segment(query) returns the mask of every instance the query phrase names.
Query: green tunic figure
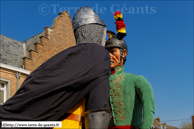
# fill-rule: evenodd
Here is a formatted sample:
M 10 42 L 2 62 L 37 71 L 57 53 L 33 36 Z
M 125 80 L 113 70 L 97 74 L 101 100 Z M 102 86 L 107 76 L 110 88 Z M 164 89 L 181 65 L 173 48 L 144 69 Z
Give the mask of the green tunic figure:
M 109 78 L 110 86 L 110 106 L 112 111 L 113 117 L 110 122 L 109 127 L 109 129 L 151 129 L 153 124 L 155 110 L 154 101 L 154 97 L 152 88 L 149 82 L 142 76 L 137 75 L 129 73 L 126 73 L 123 66 L 126 60 L 127 52 L 128 50 L 127 45 L 123 39 L 124 35 L 127 35 L 124 33 L 120 33 L 116 35 L 115 33 L 111 31 L 107 31 L 109 38 L 106 43 L 105 47 L 109 52 L 111 60 L 111 65 L 112 73 Z

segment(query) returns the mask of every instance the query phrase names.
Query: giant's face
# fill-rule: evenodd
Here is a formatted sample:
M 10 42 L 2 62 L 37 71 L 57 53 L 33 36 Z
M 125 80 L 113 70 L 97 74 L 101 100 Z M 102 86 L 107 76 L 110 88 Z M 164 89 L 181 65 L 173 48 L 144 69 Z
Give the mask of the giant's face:
M 107 49 L 109 52 L 111 61 L 111 65 L 110 66 L 112 70 L 113 68 L 123 66 L 123 60 L 124 62 L 123 58 L 127 56 L 127 51 L 125 48 L 123 51 L 123 57 L 121 63 L 119 63 L 120 61 L 121 56 L 120 55 L 121 53 L 119 48 L 117 47 L 110 47 L 112 48 L 107 48 Z
M 119 65 L 120 59 L 120 49 L 118 47 L 115 47 L 111 48 L 107 48 L 107 50 L 108 50 L 110 55 L 111 63 L 110 67 L 113 68 L 121 66 L 123 66 L 123 65 L 122 61 Z

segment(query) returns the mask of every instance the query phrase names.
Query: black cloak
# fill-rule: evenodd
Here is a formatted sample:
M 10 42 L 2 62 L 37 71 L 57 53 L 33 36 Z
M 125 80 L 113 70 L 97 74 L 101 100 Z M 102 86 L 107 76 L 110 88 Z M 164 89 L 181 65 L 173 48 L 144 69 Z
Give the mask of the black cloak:
M 60 120 L 61 117 L 91 90 L 97 85 L 104 80 L 108 81 L 110 69 L 110 57 L 108 51 L 103 47 L 99 45 L 92 43 L 87 43 L 85 44 L 81 44 L 67 49 L 59 53 L 48 60 L 35 70 L 28 76 L 14 96 L 5 102 L 0 108 L 0 121 L 49 121 L 53 121 Z

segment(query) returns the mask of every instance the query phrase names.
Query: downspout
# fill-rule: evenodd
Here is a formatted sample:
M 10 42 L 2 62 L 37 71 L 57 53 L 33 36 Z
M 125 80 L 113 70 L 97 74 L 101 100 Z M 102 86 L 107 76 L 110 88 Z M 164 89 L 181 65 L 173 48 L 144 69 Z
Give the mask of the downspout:
M 16 76 L 17 82 L 17 91 L 19 88 L 19 81 L 21 74 L 20 72 L 17 72 Z
M 21 73 L 17 71 L 16 75 L 17 87 L 17 91 L 19 88 L 19 81 L 21 74 Z M 23 43 L 23 52 L 25 58 L 26 56 L 26 43 Z M 23 68 L 21 69 L 24 69 L 24 65 L 20 66 Z

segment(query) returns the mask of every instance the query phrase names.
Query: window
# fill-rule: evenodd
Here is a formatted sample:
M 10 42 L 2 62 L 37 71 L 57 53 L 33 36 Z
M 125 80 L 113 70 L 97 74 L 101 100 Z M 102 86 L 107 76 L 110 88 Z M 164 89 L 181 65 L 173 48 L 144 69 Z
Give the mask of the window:
M 0 105 L 2 105 L 5 101 L 9 99 L 10 95 L 10 91 L 9 93 L 10 87 L 10 81 L 5 79 L 1 79 L 0 77 Z
M 0 83 L 0 96 L 1 100 L 0 98 L 0 104 L 4 103 L 5 101 L 6 94 L 4 94 L 6 89 L 5 85 L 3 84 L 5 83 Z

